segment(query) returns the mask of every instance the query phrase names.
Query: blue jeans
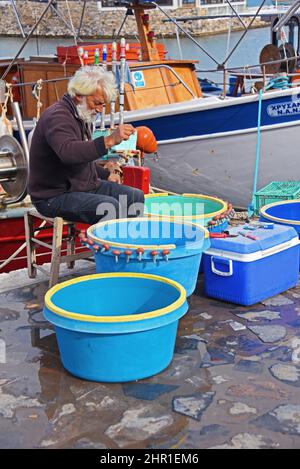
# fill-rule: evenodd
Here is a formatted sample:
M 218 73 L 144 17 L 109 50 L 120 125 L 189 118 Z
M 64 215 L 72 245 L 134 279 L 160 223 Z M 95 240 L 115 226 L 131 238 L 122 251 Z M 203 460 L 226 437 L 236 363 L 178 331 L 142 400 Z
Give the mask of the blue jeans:
M 100 185 L 95 191 L 83 192 L 74 192 L 66 193 L 47 199 L 35 201 L 34 205 L 38 211 L 44 216 L 53 218 L 59 216 L 69 221 L 86 223 L 91 225 L 96 223 L 105 217 L 105 220 L 112 219 L 142 216 L 143 214 L 144 194 L 141 190 L 118 184 L 110 181 L 102 180 Z

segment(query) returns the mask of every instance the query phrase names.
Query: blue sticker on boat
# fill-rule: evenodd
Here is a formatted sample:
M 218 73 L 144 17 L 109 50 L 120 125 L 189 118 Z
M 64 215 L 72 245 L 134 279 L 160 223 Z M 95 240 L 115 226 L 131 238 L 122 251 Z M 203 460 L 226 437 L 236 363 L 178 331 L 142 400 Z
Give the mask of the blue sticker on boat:
M 270 117 L 278 117 L 282 116 L 300 114 L 300 100 L 294 100 L 296 101 L 284 102 L 280 103 L 272 104 L 267 107 L 267 112 Z
M 145 81 L 143 72 L 140 71 L 136 71 L 132 73 L 132 80 L 135 88 L 138 88 L 145 87 Z

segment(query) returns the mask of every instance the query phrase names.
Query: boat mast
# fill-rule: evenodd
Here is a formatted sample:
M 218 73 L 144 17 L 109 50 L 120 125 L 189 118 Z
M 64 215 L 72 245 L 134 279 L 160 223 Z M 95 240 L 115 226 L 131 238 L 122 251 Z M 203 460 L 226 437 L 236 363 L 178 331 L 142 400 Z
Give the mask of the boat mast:
M 157 8 L 155 5 L 147 4 L 140 4 L 139 0 L 133 0 L 132 4 L 130 4 L 130 8 L 134 11 L 138 32 L 141 44 L 142 60 L 145 61 L 156 61 L 160 59 L 158 51 L 155 45 L 154 33 L 151 29 L 150 25 L 149 14 L 144 11 Z

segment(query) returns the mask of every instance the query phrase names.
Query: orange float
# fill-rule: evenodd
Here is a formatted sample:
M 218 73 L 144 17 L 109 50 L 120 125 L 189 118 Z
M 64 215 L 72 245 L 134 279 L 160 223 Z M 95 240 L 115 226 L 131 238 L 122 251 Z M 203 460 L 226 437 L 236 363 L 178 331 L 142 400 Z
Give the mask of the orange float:
M 157 150 L 157 142 L 152 130 L 145 126 L 139 126 L 141 127 L 136 127 L 137 133 L 137 149 L 145 153 L 155 153 Z

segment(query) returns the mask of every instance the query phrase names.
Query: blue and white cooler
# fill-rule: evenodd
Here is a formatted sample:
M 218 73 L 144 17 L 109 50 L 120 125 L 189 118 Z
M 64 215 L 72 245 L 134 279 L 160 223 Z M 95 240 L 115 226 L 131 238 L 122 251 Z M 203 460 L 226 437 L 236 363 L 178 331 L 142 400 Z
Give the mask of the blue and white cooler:
M 231 229 L 230 234 L 239 236 L 234 237 L 211 239 L 211 247 L 203 254 L 205 291 L 208 296 L 225 301 L 242 305 L 251 305 L 285 291 L 295 286 L 298 282 L 300 249 L 298 235 L 294 228 L 276 225 L 271 229 L 257 228 L 253 231 L 249 231 L 240 226 Z

